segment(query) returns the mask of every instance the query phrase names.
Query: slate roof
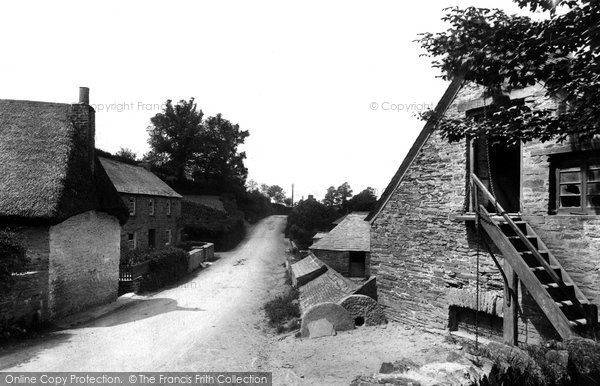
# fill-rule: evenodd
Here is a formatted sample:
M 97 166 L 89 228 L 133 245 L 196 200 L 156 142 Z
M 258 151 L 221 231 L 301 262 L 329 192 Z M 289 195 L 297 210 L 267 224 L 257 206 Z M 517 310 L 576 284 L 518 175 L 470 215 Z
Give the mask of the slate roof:
M 406 172 L 412 164 L 417 155 L 437 126 L 438 123 L 462 87 L 464 81 L 464 77 L 460 76 L 453 79 L 451 83 L 438 103 L 433 113 L 424 126 L 419 135 L 408 152 L 399 168 L 384 191 L 377 203 L 375 208 L 368 216 L 366 220 L 372 223 L 387 203 L 392 195 L 400 185 Z
M 178 198 L 182 197 L 157 176 L 150 171 L 140 166 L 133 165 L 102 157 L 99 157 L 100 161 L 104 167 L 110 179 L 119 193 L 158 196 Z
M 370 252 L 370 224 L 365 219 L 369 212 L 352 212 L 344 217 L 340 223 L 336 227 L 313 244 L 310 249 L 341 251 L 359 251 Z
M 55 103 L 13 100 L 0 100 L 0 217 L 4 223 L 11 222 L 42 224 L 57 224 L 72 216 L 90 210 L 98 210 L 112 214 L 123 223 L 128 218 L 127 210 L 112 185 L 100 163 L 96 160 L 94 173 L 89 165 L 89 143 L 86 135 L 82 135 L 74 118 L 75 109 L 81 109 L 87 106 Z
M 306 278 L 306 280 L 298 280 L 299 296 L 300 307 L 303 311 L 314 305 L 325 302 L 337 302 L 346 296 L 353 293 L 359 289 L 363 285 L 355 283 L 344 277 L 319 259 L 312 252 L 308 256 L 292 265 L 291 268 L 293 277 L 299 279 Z

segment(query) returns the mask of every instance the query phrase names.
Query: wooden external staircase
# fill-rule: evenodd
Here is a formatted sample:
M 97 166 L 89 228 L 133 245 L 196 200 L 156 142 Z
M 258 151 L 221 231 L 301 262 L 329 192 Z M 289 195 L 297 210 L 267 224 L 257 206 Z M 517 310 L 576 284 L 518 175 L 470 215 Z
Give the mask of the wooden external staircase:
M 509 291 L 504 294 L 515 295 L 517 281 L 506 276 L 516 276 L 526 288 L 561 337 L 565 339 L 587 334 L 597 323 L 597 312 L 558 261 L 529 224 L 517 216 L 507 214 L 493 196 L 475 174 L 471 174 L 471 189 L 479 223 L 489 236 L 501 253 L 505 260 L 505 270 L 502 274 Z M 485 206 L 477 204 L 477 190 L 481 193 L 495 209 L 497 213 L 489 213 Z M 516 318 L 509 332 L 514 338 L 506 339 L 507 330 L 505 322 L 505 340 L 516 341 Z M 516 313 L 516 295 L 513 307 Z M 505 317 L 512 318 L 507 313 L 505 308 Z

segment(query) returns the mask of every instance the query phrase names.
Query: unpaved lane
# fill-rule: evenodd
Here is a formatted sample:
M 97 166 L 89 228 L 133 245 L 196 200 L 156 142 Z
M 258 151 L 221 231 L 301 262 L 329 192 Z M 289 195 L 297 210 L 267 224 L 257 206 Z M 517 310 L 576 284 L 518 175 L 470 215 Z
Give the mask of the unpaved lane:
M 267 371 L 279 365 L 274 364 L 269 352 L 272 342 L 265 333 L 262 306 L 267 299 L 280 289 L 283 280 L 286 243 L 283 237 L 284 216 L 272 216 L 255 225 L 244 242 L 233 251 L 221 254 L 221 259 L 207 269 L 199 272 L 178 286 L 145 297 L 93 322 L 74 329 L 53 333 L 46 337 L 21 344 L 7 352 L 0 353 L 0 369 L 26 371 Z

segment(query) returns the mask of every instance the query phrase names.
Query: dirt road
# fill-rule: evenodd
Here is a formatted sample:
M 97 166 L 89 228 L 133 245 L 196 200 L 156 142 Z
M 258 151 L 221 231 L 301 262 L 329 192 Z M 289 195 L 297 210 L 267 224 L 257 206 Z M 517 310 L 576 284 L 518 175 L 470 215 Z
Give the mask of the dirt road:
M 284 216 L 271 216 L 252 227 L 247 238 L 233 251 L 220 254 L 221 258 L 210 267 L 195 274 L 177 286 L 137 299 L 126 306 L 87 324 L 72 329 L 55 332 L 39 339 L 29 340 L 7 351 L 0 352 L 0 370 L 9 371 L 240 371 L 268 371 L 280 365 L 270 356 L 269 348 L 272 344 L 272 336 L 264 331 L 265 325 L 262 304 L 280 288 L 283 281 L 286 243 L 282 233 L 285 222 Z

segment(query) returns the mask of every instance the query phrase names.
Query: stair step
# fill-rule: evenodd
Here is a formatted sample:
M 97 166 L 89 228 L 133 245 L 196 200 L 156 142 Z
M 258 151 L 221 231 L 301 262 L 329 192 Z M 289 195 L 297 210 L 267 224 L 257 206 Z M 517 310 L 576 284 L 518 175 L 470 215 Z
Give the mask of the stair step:
M 556 302 L 560 302 L 568 300 L 573 299 L 575 295 L 574 287 L 573 284 L 565 284 L 566 288 L 562 289 L 557 283 L 548 283 L 546 284 L 542 284 L 542 286 L 555 301 Z
M 580 319 L 572 320 L 569 320 L 569 324 L 574 327 L 579 326 L 587 325 L 587 320 L 584 318 Z
M 534 274 L 542 284 L 551 283 L 555 281 L 545 269 L 543 266 L 537 266 L 535 267 L 531 267 L 530 269 L 532 270 Z M 562 272 L 560 266 L 551 266 L 551 267 L 555 273 L 559 278 L 562 278 Z
M 519 236 L 507 236 L 507 237 L 516 249 L 521 252 L 528 251 L 530 250 L 525 246 L 525 245 L 523 241 L 521 240 Z M 535 236 L 527 236 L 527 238 L 536 249 L 538 246 L 538 238 Z
M 504 222 L 499 225 L 503 233 L 507 236 L 516 236 L 517 234 L 510 225 L 509 223 L 505 222 Z M 513 221 L 522 232 L 526 235 L 527 235 L 527 223 L 524 221 Z
M 540 264 L 531 251 L 524 251 L 520 253 L 524 261 L 531 267 L 536 267 L 540 266 Z M 549 253 L 546 251 L 537 251 L 541 254 L 545 261 L 549 263 Z

